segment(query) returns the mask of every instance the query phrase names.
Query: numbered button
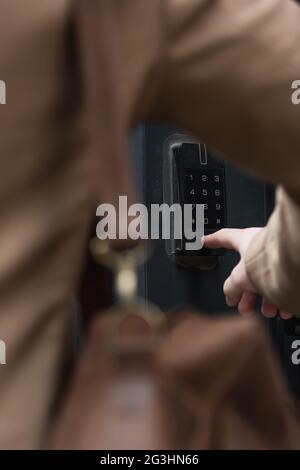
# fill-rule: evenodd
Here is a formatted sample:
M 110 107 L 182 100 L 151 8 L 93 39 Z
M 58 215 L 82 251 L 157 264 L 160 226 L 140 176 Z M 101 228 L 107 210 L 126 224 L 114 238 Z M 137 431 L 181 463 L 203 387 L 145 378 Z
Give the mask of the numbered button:
M 185 175 L 187 180 L 188 181 L 193 183 L 195 181 L 195 177 L 194 176 L 192 173 L 188 173 Z

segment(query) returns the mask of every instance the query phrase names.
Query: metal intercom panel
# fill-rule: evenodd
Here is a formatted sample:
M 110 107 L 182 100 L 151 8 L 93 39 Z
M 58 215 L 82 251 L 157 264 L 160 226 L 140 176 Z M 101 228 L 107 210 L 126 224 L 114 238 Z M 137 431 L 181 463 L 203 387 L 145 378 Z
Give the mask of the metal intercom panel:
M 178 265 L 186 267 L 196 267 L 200 269 L 213 269 L 218 262 L 218 258 L 224 254 L 224 250 L 211 250 L 204 247 L 193 250 L 189 249 L 190 239 L 186 238 L 185 229 L 189 228 L 191 237 L 198 232 L 207 235 L 226 226 L 227 214 L 225 179 L 225 167 L 223 159 L 213 154 L 205 145 L 182 133 L 174 133 L 168 137 L 164 143 L 163 156 L 163 202 L 172 207 L 178 204 L 183 215 L 182 220 L 182 231 L 179 230 L 178 221 L 173 222 L 173 231 L 170 240 L 166 242 L 168 253 Z M 178 239 L 174 239 L 176 230 L 182 234 Z M 190 216 L 187 212 L 188 206 L 191 210 Z M 201 224 L 197 223 L 202 216 Z M 199 215 L 199 207 L 203 208 Z

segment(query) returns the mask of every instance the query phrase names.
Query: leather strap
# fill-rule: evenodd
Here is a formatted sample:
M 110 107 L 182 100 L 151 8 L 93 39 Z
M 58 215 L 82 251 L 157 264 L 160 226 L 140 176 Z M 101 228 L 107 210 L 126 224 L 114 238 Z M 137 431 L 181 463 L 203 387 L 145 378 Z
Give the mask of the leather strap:
M 91 134 L 92 149 L 95 180 L 93 182 L 98 203 L 102 202 L 114 204 L 117 208 L 119 195 L 128 195 L 128 201 L 133 200 L 133 183 L 129 169 L 129 162 L 125 157 L 127 146 L 127 138 L 126 119 L 121 91 L 122 78 L 119 65 L 118 52 L 118 33 L 114 11 L 114 3 L 110 0 L 76 0 L 77 16 L 80 48 L 82 61 L 82 68 Z

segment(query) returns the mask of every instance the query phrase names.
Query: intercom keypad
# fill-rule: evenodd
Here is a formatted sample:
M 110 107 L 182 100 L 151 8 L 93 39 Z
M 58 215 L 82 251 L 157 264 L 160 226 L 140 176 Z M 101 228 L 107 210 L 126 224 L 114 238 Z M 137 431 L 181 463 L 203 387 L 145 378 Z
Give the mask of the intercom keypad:
M 189 229 L 192 228 L 193 234 L 199 229 L 199 220 L 196 219 L 196 205 L 204 205 L 204 233 L 207 235 L 215 232 L 225 227 L 227 223 L 226 196 L 226 171 L 224 162 L 222 158 L 206 147 L 203 143 L 192 141 L 185 141 L 179 138 L 177 142 L 175 136 L 171 146 L 172 153 L 167 154 L 172 156 L 172 160 L 173 165 L 170 172 L 165 174 L 171 175 L 171 184 L 167 185 L 172 191 L 172 203 L 179 203 L 187 217 L 182 224 L 187 224 Z M 174 244 L 173 249 L 178 263 L 185 266 L 196 265 L 201 267 L 201 269 L 210 269 L 216 265 L 217 258 L 226 252 L 222 249 L 210 249 L 204 246 L 199 250 L 189 250 L 186 247 L 188 241 L 183 230 L 184 236 L 181 240 L 174 239 Z M 185 212 L 187 204 L 192 205 L 193 211 L 193 216 L 191 221 L 190 217 L 190 212 Z
M 184 193 L 185 195 L 184 199 L 186 204 L 204 204 L 204 217 L 205 231 L 214 231 L 224 227 L 225 221 L 225 205 L 224 170 L 220 169 L 185 169 Z

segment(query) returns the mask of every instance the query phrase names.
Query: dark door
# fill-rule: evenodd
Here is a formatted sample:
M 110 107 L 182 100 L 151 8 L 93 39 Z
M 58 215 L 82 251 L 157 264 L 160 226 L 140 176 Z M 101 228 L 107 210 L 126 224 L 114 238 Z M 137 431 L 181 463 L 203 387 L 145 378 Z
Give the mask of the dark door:
M 225 314 L 234 311 L 226 306 L 222 288 L 225 279 L 238 261 L 238 256 L 232 252 L 227 252 L 218 258 L 218 262 L 213 269 L 205 270 L 177 265 L 167 252 L 165 240 L 154 241 L 154 253 L 152 258 L 140 271 L 139 279 L 140 285 L 140 294 L 148 300 L 154 302 L 164 309 L 168 310 L 189 307 L 212 314 L 221 313 Z M 226 222 L 228 227 L 240 228 L 265 225 L 274 205 L 274 189 L 263 182 L 259 181 L 224 161 L 224 171 L 226 199 Z M 165 178 L 164 174 L 165 144 L 168 138 L 178 132 L 170 127 L 150 125 L 138 128 L 133 139 L 133 161 L 142 200 L 148 205 L 165 203 Z M 293 365 L 291 360 L 292 352 L 291 344 L 295 338 L 286 335 L 283 321 L 279 319 L 265 321 L 271 333 L 275 347 L 282 361 L 284 370 L 292 389 L 300 394 L 300 377 L 299 366 Z

